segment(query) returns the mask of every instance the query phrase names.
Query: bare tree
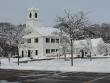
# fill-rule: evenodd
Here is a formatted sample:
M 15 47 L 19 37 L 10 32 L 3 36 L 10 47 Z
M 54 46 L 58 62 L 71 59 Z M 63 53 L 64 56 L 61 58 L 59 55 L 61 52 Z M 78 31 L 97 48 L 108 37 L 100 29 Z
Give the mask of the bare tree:
M 88 37 L 86 38 L 87 44 L 87 50 L 86 54 L 87 52 L 87 56 L 91 61 L 92 59 L 92 54 L 93 50 L 92 43 L 90 37 Z
M 103 44 L 105 45 L 99 45 L 98 47 L 98 51 L 99 53 L 104 55 L 105 56 L 109 55 L 110 51 L 110 44 L 108 43 Z
M 77 13 L 79 14 L 72 15 L 69 11 L 65 11 L 65 16 L 63 17 L 57 17 L 57 24 L 58 22 L 57 26 L 60 30 L 64 31 L 67 35 L 69 35 L 70 44 L 71 50 L 71 64 L 73 67 L 73 40 L 76 40 L 78 38 L 77 35 L 82 33 L 85 31 L 82 29 L 88 25 L 87 21 L 88 23 L 86 16 L 85 18 L 85 14 L 82 12 Z
M 66 62 L 67 58 L 66 56 L 67 50 L 67 48 L 69 44 L 68 36 L 65 34 L 66 33 L 62 31 L 62 28 L 60 31 L 54 32 L 52 33 L 59 36 L 60 40 L 59 44 L 60 42 L 60 50 L 58 51 L 59 55 L 62 55 L 63 55 Z M 60 57 L 61 56 L 59 56 L 59 57 Z

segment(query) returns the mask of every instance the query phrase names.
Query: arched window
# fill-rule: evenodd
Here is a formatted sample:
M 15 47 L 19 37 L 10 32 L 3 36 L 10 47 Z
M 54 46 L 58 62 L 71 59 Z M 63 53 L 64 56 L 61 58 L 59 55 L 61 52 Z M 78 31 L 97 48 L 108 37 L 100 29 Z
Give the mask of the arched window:
M 35 13 L 35 18 L 37 18 L 37 13 Z
M 33 17 L 32 16 L 31 12 L 29 15 L 29 18 Z

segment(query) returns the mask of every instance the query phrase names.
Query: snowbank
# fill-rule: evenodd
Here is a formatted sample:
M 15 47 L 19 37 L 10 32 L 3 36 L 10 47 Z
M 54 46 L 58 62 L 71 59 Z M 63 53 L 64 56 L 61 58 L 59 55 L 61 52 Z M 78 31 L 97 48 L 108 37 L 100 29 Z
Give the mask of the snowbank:
M 18 63 L 14 63 L 12 62 L 16 60 L 14 59 L 13 58 L 9 64 L 8 59 L 5 58 L 4 60 L 3 58 L 1 59 L 2 63 L 0 67 L 2 69 L 11 69 L 26 70 L 43 70 L 47 71 L 45 70 L 50 71 L 58 71 L 73 72 L 103 72 L 110 73 L 110 65 L 109 67 L 110 63 L 110 59 L 109 58 L 105 59 L 92 59 L 94 60 L 86 59 L 74 59 L 74 66 L 72 66 L 70 65 L 70 61 L 65 61 L 62 59 L 47 60 L 43 61 L 30 61 L 27 63 L 20 63 L 19 67 L 17 64 Z

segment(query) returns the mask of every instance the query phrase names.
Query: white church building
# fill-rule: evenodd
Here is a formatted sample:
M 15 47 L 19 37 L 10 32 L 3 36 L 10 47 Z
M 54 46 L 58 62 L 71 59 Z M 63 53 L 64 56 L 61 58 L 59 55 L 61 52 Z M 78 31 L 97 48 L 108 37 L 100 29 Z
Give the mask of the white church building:
M 40 13 L 39 15 L 39 10 L 35 8 L 29 8 L 28 10 L 28 14 L 26 23 L 26 27 L 23 31 L 22 34 L 24 34 L 22 38 L 24 40 L 22 44 L 21 42 L 18 47 L 19 47 L 19 56 L 24 57 L 36 57 L 49 56 L 53 56 L 58 54 L 59 48 L 60 45 L 59 44 L 60 42 L 58 41 L 60 41 L 58 36 L 53 33 L 59 30 L 56 29 L 51 27 L 45 27 L 40 24 L 39 19 L 40 19 L 39 17 Z
M 41 25 L 39 15 L 40 17 L 39 10 L 35 8 L 29 8 L 28 11 L 26 24 L 26 28 L 21 32 L 22 36 L 22 40 L 19 44 L 18 46 L 19 50 L 19 56 L 24 57 L 32 57 L 30 58 L 36 57 L 40 58 L 41 57 L 48 57 L 55 56 L 63 53 L 59 53 L 61 52 L 60 39 L 61 38 L 57 35 L 55 35 L 55 32 L 59 32 L 59 30 L 52 27 L 45 27 Z M 92 49 L 92 53 L 94 53 L 94 55 L 99 55 L 98 51 L 98 47 L 105 44 L 102 38 L 97 38 L 95 39 L 91 39 L 90 42 L 87 42 L 87 40 L 82 40 L 74 41 L 73 45 L 74 50 L 74 54 L 79 55 L 81 50 L 87 51 L 88 46 Z M 70 49 L 69 45 L 67 48 L 69 48 L 69 51 Z M 90 43 L 92 44 L 87 44 Z M 90 45 L 92 46 L 89 46 Z

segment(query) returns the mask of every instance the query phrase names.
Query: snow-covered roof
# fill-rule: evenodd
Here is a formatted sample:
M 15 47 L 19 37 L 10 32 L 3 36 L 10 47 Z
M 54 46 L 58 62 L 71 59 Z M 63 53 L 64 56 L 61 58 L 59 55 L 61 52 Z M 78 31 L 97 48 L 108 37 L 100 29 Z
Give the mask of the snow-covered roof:
M 97 38 L 95 39 L 90 39 L 86 40 L 88 39 L 74 41 L 74 46 L 78 48 L 86 46 L 89 44 L 91 44 L 93 48 L 94 47 L 95 47 L 101 43 L 105 43 L 104 42 L 102 38 Z
M 31 33 L 29 34 L 22 37 L 24 38 L 31 38 L 40 37 L 35 33 Z
M 34 30 L 35 31 L 27 35 L 23 36 L 23 38 L 29 38 L 43 36 L 57 36 L 52 33 L 54 32 L 58 32 L 59 30 L 55 28 L 49 27 L 37 27 L 33 28 Z
M 51 36 L 53 32 L 59 31 L 58 30 L 58 29 L 51 27 L 43 27 L 39 28 L 35 28 L 37 32 L 38 32 L 42 35 L 45 36 L 49 36 L 50 35 Z

